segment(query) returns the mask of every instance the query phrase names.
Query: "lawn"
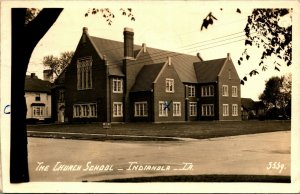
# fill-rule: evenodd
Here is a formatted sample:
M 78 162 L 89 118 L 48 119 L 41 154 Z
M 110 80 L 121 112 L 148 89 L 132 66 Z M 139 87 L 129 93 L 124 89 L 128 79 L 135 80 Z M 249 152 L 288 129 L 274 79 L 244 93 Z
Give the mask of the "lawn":
M 204 139 L 208 138 L 230 136 L 259 133 L 291 130 L 291 121 L 209 121 L 196 121 L 198 122 L 176 123 L 163 123 L 159 124 L 149 123 L 138 123 L 112 124 L 112 128 L 108 130 L 108 135 L 123 135 L 146 136 L 169 137 L 178 137 L 187 138 Z M 28 131 L 57 132 L 79 133 L 98 134 L 106 134 L 106 130 L 102 128 L 102 123 L 88 123 L 86 124 L 56 124 L 34 125 L 29 125 L 27 128 Z

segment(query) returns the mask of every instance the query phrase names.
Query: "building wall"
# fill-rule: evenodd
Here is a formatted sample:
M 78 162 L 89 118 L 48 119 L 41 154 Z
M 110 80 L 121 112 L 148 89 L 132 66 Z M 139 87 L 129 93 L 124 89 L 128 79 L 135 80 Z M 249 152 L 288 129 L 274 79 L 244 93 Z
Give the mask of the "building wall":
M 200 84 L 199 85 L 197 89 L 197 93 L 199 98 L 199 103 L 198 110 L 199 114 L 198 119 L 201 120 L 218 120 L 219 118 L 219 113 L 218 96 L 219 94 L 218 89 L 218 85 L 215 81 L 214 83 L 210 83 Z M 213 104 L 214 106 L 214 112 L 213 116 L 202 116 L 202 105 L 205 104 Z M 210 86 L 212 85 L 214 88 L 214 95 L 212 96 L 202 96 L 201 93 L 201 87 Z
M 66 121 L 73 122 L 103 121 L 107 121 L 107 107 L 107 103 L 106 94 L 107 90 L 106 73 L 106 66 L 105 61 L 100 58 L 88 38 L 85 37 L 85 44 L 83 41 L 83 36 L 78 45 L 71 62 L 66 70 L 65 81 L 66 94 L 65 92 L 66 104 L 66 111 L 65 113 L 66 117 Z M 77 90 L 77 60 L 83 57 L 87 57 L 92 56 L 92 89 L 81 90 Z M 97 118 L 73 118 L 73 105 L 80 103 L 97 103 Z
M 51 104 L 51 95 L 46 93 L 34 92 L 25 92 L 25 96 L 27 109 L 27 113 L 26 117 L 27 119 L 34 118 L 33 113 L 32 103 L 43 103 L 45 104 L 44 115 L 43 117 L 40 117 L 37 119 L 42 120 L 43 120 L 47 118 L 51 118 L 52 109 Z M 36 96 L 39 95 L 40 97 L 40 101 L 36 101 Z
M 198 120 L 199 112 L 198 105 L 199 107 L 199 99 L 198 86 L 196 84 L 186 83 L 185 84 L 185 88 L 184 96 L 185 94 L 184 104 L 182 108 L 184 108 L 185 117 L 185 121 L 194 121 Z M 194 102 L 197 103 L 197 115 L 195 116 L 191 116 L 190 113 L 190 102 Z M 188 86 L 189 86 L 191 85 L 195 86 L 195 95 L 194 97 L 190 97 L 188 93 Z
M 153 92 L 149 91 L 144 91 L 146 92 L 134 92 L 130 93 L 130 110 L 132 110 L 130 116 L 130 121 L 137 122 L 153 122 L 154 120 L 153 115 L 154 117 L 153 100 Z M 135 116 L 135 102 L 147 102 L 148 114 L 148 116 Z
M 227 60 L 219 77 L 218 78 L 218 82 L 219 102 L 219 120 L 241 120 L 241 98 L 240 80 L 235 68 L 234 65 L 231 60 Z M 227 116 L 223 116 L 223 104 L 228 104 L 229 115 Z M 236 116 L 232 116 L 232 104 L 237 104 L 238 115 Z M 228 85 L 228 96 L 222 96 L 222 86 L 224 85 Z M 232 86 L 237 86 L 237 97 L 232 97 Z M 229 70 L 231 73 L 231 79 L 229 76 Z
M 110 100 L 108 108 L 110 108 L 110 122 L 124 122 L 124 118 L 125 116 L 124 112 L 127 112 L 124 110 L 128 107 L 126 107 L 124 101 L 125 103 L 124 92 L 125 92 L 124 87 L 124 77 L 117 77 L 123 79 L 123 92 L 121 93 L 114 93 L 113 90 L 113 78 L 118 78 L 113 76 L 109 78 L 109 85 L 110 91 L 109 89 L 110 96 Z M 120 103 L 121 101 L 123 109 L 122 112 L 122 116 L 114 116 L 113 113 L 113 106 L 114 102 Z
M 181 82 L 177 73 L 173 66 L 174 65 L 166 65 L 164 69 L 162 69 L 162 72 L 157 81 L 154 85 L 154 99 L 153 103 L 154 111 L 154 122 L 165 122 L 184 121 L 185 119 L 185 113 L 184 109 L 185 101 L 185 87 L 182 82 Z M 168 112 L 168 116 L 164 117 L 159 116 L 159 101 L 162 101 L 173 102 L 170 107 L 170 109 Z M 166 78 L 169 78 L 174 79 L 174 89 L 175 87 L 174 93 L 167 93 L 166 90 Z M 173 103 L 175 102 L 180 102 L 181 104 L 181 116 L 173 116 Z

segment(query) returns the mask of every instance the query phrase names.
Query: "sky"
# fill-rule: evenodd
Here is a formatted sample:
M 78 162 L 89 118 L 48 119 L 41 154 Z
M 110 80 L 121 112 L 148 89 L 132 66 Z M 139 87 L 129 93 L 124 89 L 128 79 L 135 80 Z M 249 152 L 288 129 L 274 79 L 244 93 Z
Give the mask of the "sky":
M 62 52 L 75 50 L 82 33 L 82 28 L 87 27 L 90 35 L 119 41 L 123 41 L 123 31 L 124 27 L 129 27 L 134 29 L 134 43 L 140 45 L 143 43 L 150 47 L 180 52 L 195 55 L 199 53 L 204 60 L 209 60 L 226 57 L 229 52 L 241 79 L 253 69 L 258 68 L 259 75 L 249 78 L 245 85 L 241 87 L 241 96 L 258 100 L 258 96 L 263 92 L 266 80 L 273 76 L 282 76 L 293 71 L 291 67 L 282 66 L 280 72 L 276 71 L 271 65 L 267 72 L 261 72 L 257 65 L 261 56 L 261 52 L 255 46 L 248 48 L 250 59 L 239 66 L 237 61 L 245 49 L 243 28 L 245 28 L 247 18 L 256 4 L 235 3 L 227 4 L 223 2 L 193 1 L 177 1 L 173 2 L 163 1 L 142 1 L 115 3 L 117 2 L 96 2 L 92 1 L 91 4 L 74 3 L 71 7 L 68 3 L 56 22 L 35 48 L 31 58 L 27 74 L 36 73 L 41 79 L 43 68 L 42 61 L 44 56 L 51 55 L 57 56 Z M 115 15 L 112 24 L 109 26 L 101 14 L 84 16 L 88 9 L 93 7 L 98 8 L 109 8 Z M 207 16 L 210 11 L 217 18 L 213 25 L 201 31 L 200 29 L 203 19 Z M 132 12 L 136 20 L 132 21 L 127 17 L 122 15 L 120 8 L 132 8 Z M 270 4 L 260 4 L 260 7 L 270 7 Z M 276 5 L 273 1 L 272 6 L 278 7 L 283 4 Z M 36 7 L 43 7 L 43 4 L 36 4 Z M 235 12 L 238 7 L 242 13 Z M 287 19 L 283 24 L 288 23 Z

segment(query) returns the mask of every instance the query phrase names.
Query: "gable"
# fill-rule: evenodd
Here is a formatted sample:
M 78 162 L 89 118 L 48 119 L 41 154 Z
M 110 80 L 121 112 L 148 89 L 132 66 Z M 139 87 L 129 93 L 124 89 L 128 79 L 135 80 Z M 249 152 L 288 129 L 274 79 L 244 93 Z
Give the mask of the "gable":
M 231 80 L 238 81 L 240 82 L 240 79 L 237 72 L 235 67 L 232 61 L 233 60 L 228 59 L 224 64 L 224 65 L 221 70 L 219 74 L 220 79 L 221 78 L 228 79 L 229 77 L 229 72 L 230 70 L 230 74 Z
M 217 59 L 213 60 L 205 61 L 194 63 L 194 67 L 198 83 L 206 83 L 213 82 L 217 81 L 218 77 L 219 74 L 226 60 L 226 58 L 220 58 L 222 59 Z

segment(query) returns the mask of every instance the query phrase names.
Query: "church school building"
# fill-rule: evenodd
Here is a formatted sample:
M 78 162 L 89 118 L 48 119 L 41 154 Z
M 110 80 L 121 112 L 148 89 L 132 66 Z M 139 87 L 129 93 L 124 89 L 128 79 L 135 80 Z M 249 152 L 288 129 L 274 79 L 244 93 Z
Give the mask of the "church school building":
M 195 56 L 152 48 L 147 47 L 146 44 L 134 45 L 134 33 L 132 28 L 125 28 L 123 34 L 125 42 L 121 42 L 90 36 L 85 26 L 83 32 L 71 62 L 55 81 L 52 89 L 53 97 L 52 109 L 54 120 L 62 122 L 176 122 L 207 120 L 241 120 L 240 80 L 229 53 L 225 58 L 205 61 L 199 55 Z

